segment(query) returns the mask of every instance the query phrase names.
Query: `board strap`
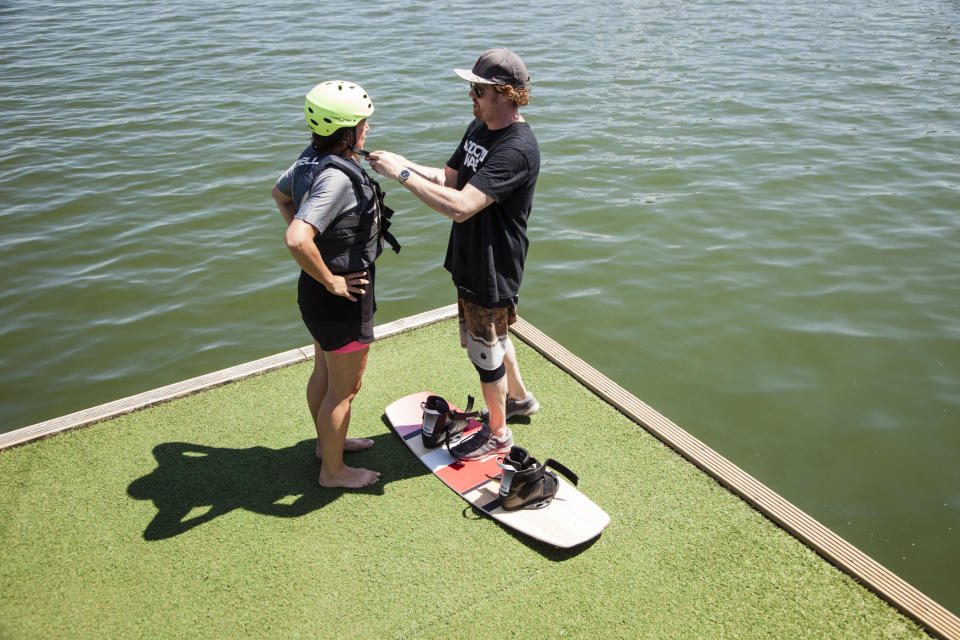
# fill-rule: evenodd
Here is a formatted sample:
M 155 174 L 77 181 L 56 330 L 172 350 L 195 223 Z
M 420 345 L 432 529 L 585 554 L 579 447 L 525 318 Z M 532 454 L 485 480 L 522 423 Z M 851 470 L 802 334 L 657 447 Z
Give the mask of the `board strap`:
M 563 464 L 553 459 L 548 459 L 542 464 L 546 467 L 552 468 L 558 471 L 563 475 L 570 480 L 572 484 L 576 486 L 578 483 L 578 476 Z

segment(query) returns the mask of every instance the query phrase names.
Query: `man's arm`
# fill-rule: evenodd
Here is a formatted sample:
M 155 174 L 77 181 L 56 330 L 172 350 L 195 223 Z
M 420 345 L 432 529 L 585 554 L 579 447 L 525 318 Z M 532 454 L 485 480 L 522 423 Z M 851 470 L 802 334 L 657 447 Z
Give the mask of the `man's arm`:
M 453 168 L 446 167 L 442 170 L 414 164 L 408 161 L 402 156 L 386 151 L 374 151 L 367 159 L 374 170 L 388 178 L 399 179 L 400 172 L 405 168 L 410 169 L 410 177 L 403 183 L 412 193 L 428 206 L 457 222 L 465 221 L 494 202 L 491 197 L 467 183 L 461 191 L 455 188 L 457 174 Z M 442 171 L 443 177 L 442 184 L 438 179 Z
M 456 174 L 454 173 L 452 182 L 450 182 L 446 170 L 433 167 L 428 167 L 408 162 L 405 167 L 424 178 L 436 184 L 451 187 L 456 184 Z

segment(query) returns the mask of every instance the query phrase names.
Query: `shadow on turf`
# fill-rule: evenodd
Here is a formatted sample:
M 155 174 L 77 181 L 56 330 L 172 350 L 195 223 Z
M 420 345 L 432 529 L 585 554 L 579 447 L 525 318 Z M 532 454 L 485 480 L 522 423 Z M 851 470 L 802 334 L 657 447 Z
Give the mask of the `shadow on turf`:
M 150 473 L 135 480 L 128 486 L 127 492 L 132 498 L 153 501 L 158 511 L 143 533 L 144 540 L 159 540 L 173 537 L 236 509 L 243 509 L 263 515 L 288 518 L 302 516 L 325 506 L 344 493 L 342 489 L 326 489 L 318 485 L 319 463 L 315 456 L 316 439 L 308 439 L 281 450 L 262 447 L 234 449 L 179 442 L 162 443 L 152 450 L 158 466 Z M 373 435 L 375 446 L 362 452 L 347 454 L 347 463 L 378 470 L 382 473 L 379 483 L 351 493 L 382 495 L 385 483 L 423 475 L 430 473 L 418 460 L 399 455 L 402 445 L 392 433 Z M 189 515 L 196 509 L 204 510 L 196 515 Z

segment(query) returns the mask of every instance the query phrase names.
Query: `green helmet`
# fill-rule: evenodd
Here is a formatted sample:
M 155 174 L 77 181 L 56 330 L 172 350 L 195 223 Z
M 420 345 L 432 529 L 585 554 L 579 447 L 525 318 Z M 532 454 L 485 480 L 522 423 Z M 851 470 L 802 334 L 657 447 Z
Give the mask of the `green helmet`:
M 309 128 L 314 132 L 323 136 L 331 135 L 340 128 L 353 126 L 373 113 L 374 109 L 371 100 L 362 87 L 356 84 L 344 81 L 327 81 L 316 86 L 306 95 L 305 106 L 305 115 Z

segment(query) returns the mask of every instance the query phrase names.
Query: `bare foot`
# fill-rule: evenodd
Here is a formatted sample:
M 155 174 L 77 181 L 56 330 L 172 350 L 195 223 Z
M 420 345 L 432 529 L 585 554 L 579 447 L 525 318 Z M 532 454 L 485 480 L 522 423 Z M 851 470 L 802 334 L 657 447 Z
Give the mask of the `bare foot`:
M 355 468 L 344 466 L 340 471 L 334 474 L 326 474 L 322 468 L 319 477 L 319 484 L 324 487 L 331 488 L 362 488 L 376 483 L 380 478 L 381 473 L 362 468 Z
M 344 444 L 344 452 L 348 451 L 352 452 L 361 451 L 369 448 L 374 445 L 374 441 L 366 438 L 347 438 Z M 316 456 L 319 460 L 322 456 L 319 440 L 316 447 Z

